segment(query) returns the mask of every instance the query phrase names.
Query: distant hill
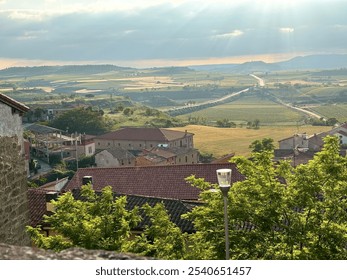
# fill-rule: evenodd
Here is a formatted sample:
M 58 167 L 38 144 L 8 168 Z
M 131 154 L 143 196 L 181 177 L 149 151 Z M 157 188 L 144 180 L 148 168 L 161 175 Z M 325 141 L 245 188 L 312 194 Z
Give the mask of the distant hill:
M 62 75 L 67 74 L 83 74 L 88 75 L 108 72 L 113 71 L 127 70 L 133 68 L 127 67 L 121 67 L 113 65 L 67 65 L 63 66 L 45 66 L 23 67 L 12 67 L 0 70 L 0 76 L 10 77 L 15 76 L 24 76 L 22 77 L 30 76 L 51 75 L 58 74 Z
M 194 71 L 194 70 L 188 67 L 163 67 L 155 68 L 139 69 L 128 67 L 122 67 L 114 65 L 72 65 L 50 66 L 40 66 L 12 67 L 0 70 L 0 77 L 27 77 L 49 75 L 89 75 L 105 73 L 113 71 L 139 70 L 146 70 L 151 71 L 148 73 L 154 73 L 157 75 L 170 75 L 184 73 Z
M 287 61 L 276 63 L 278 65 L 283 69 L 286 70 L 296 69 L 300 70 L 305 69 L 332 69 L 347 68 L 347 55 L 310 55 L 308 56 L 299 56 Z
M 202 70 L 214 72 L 244 73 L 261 72 L 267 72 L 285 70 L 295 70 L 316 69 L 321 70 L 336 69 L 347 68 L 347 54 L 345 55 L 313 55 L 296 57 L 287 61 L 280 62 L 276 63 L 267 63 L 260 61 L 256 61 L 248 62 L 240 64 L 221 64 L 207 65 L 191 66 L 189 67 L 195 70 Z

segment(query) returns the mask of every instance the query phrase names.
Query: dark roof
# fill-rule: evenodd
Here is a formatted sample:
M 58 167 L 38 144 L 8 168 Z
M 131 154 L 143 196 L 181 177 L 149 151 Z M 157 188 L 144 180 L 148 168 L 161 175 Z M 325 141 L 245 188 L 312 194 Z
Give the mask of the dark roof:
M 131 140 L 138 141 L 142 140 L 149 141 L 159 141 L 166 142 L 174 140 L 183 138 L 187 135 L 193 135 L 192 133 L 188 133 L 179 131 L 165 129 L 159 128 L 142 128 L 128 127 L 124 128 L 102 135 L 98 136 L 97 139 L 120 140 Z
M 170 217 L 170 220 L 174 223 L 184 232 L 191 233 L 195 231 L 192 222 L 181 217 L 183 213 L 184 214 L 191 211 L 195 206 L 202 205 L 202 202 L 190 202 L 178 200 L 170 199 L 164 199 L 153 197 L 140 196 L 132 195 L 127 195 L 127 201 L 126 210 L 133 210 L 137 205 L 140 209 L 144 205 L 148 203 L 152 207 L 159 203 L 163 203 Z M 144 230 L 145 226 L 150 225 L 150 219 L 141 211 L 142 220 L 134 230 Z M 75 199 L 83 200 L 84 199 L 81 195 L 80 189 L 73 189 L 72 193 Z M 115 198 L 123 196 L 118 194 L 114 194 Z
M 216 169 L 230 168 L 233 170 L 232 175 L 232 182 L 242 181 L 245 177 L 239 173 L 234 164 L 230 163 L 224 164 L 201 164 L 179 165 L 152 166 L 132 167 L 100 168 L 88 168 L 78 169 L 74 176 L 65 189 L 70 190 L 76 188 L 81 188 L 83 176 L 92 176 L 93 180 L 93 186 L 94 190 L 100 190 L 107 186 L 112 186 L 114 192 L 120 194 L 149 196 L 153 197 L 166 198 L 185 200 L 198 200 L 198 196 L 200 192 L 197 188 L 191 186 L 185 180 L 186 177 L 194 175 L 198 178 L 203 178 L 208 182 L 213 183 L 217 183 Z
M 340 130 L 336 133 L 338 133 L 344 136 L 347 136 L 347 132 Z
M 19 102 L 15 100 L 10 97 L 0 93 L 0 102 L 5 104 L 21 112 L 26 112 L 30 110 L 30 108 L 22 103 Z
M 27 125 L 23 128 L 26 130 L 28 130 L 36 133 L 43 134 L 47 134 L 52 133 L 61 132 L 63 131 L 52 127 L 47 126 L 34 123 L 34 124 Z

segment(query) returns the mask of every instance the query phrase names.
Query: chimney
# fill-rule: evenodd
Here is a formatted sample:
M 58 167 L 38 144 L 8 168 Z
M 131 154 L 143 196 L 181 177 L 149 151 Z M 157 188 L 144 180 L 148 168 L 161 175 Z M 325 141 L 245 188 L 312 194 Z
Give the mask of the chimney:
M 58 198 L 58 192 L 53 192 L 54 191 L 50 192 L 47 192 L 46 195 L 46 210 L 49 212 L 54 212 L 55 210 L 54 206 L 52 202 L 53 201 L 57 200 Z
M 93 184 L 93 177 L 91 176 L 83 176 L 82 181 L 82 185 Z

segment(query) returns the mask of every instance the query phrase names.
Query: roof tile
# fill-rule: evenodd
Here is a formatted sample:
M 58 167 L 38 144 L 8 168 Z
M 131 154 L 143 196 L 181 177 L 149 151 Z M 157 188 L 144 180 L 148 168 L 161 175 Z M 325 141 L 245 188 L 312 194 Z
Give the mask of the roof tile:
M 229 168 L 233 169 L 232 178 L 233 182 L 243 180 L 244 176 L 239 173 L 234 164 L 230 163 L 222 164 L 202 164 L 180 165 L 151 166 L 133 167 L 99 168 L 87 168 L 79 169 L 66 187 L 66 191 L 75 188 L 79 188 L 82 184 L 82 178 L 85 176 L 92 176 L 93 180 L 93 189 L 100 190 L 107 186 L 112 186 L 113 191 L 118 194 L 151 196 L 153 197 L 179 199 L 182 200 L 198 200 L 200 190 L 191 186 L 184 179 L 194 174 L 198 178 L 203 178 L 208 182 L 213 183 L 217 183 L 216 169 Z

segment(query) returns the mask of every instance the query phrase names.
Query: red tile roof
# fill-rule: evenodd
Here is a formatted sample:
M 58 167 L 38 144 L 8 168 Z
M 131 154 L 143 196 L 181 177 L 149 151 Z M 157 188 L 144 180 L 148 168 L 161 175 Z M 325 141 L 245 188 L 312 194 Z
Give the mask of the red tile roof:
M 199 193 L 198 189 L 189 185 L 185 180 L 187 176 L 194 175 L 198 178 L 203 178 L 208 182 L 213 183 L 217 183 L 216 169 L 229 168 L 233 169 L 232 178 L 233 183 L 244 179 L 243 175 L 239 173 L 234 164 L 230 163 L 222 164 L 203 164 L 181 165 L 150 166 L 134 167 L 102 168 L 89 168 L 79 169 L 64 190 L 69 190 L 82 186 L 82 178 L 85 176 L 93 176 L 93 189 L 100 190 L 106 186 L 112 186 L 114 193 L 130 195 L 140 195 L 164 198 L 169 198 L 185 200 L 197 200 Z
M 5 104 L 15 109 L 24 113 L 30 110 L 30 108 L 23 104 L 15 100 L 10 97 L 0 93 L 0 102 Z
M 29 216 L 30 214 L 30 225 L 34 227 L 42 223 L 42 219 L 45 214 L 47 213 L 46 208 L 46 193 L 51 191 L 52 190 L 37 188 L 38 189 L 32 188 L 28 190 Z
M 146 128 L 126 127 L 128 128 L 123 128 L 116 131 L 112 132 L 96 137 L 96 139 L 120 140 L 134 140 L 157 141 L 161 141 L 165 142 L 183 138 L 187 135 L 194 135 L 191 133 L 187 133 L 183 132 L 159 128 Z

